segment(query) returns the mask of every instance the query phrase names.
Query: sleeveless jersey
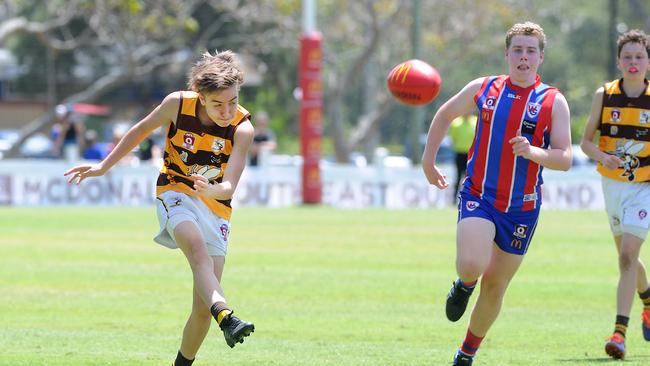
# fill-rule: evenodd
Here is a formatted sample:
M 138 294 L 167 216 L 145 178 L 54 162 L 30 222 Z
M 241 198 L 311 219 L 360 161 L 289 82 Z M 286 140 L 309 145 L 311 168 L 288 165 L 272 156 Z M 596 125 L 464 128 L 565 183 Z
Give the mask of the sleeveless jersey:
M 164 157 L 164 163 L 157 181 L 156 195 L 159 195 L 166 191 L 172 190 L 195 196 L 193 189 L 193 182 L 189 175 L 198 174 L 205 176 L 212 183 L 220 183 L 227 168 L 230 155 L 232 151 L 234 135 L 239 124 L 249 118 L 250 114 L 242 106 L 238 105 L 236 115 L 229 126 L 222 127 L 215 124 L 208 126 L 202 124 L 198 117 L 198 94 L 194 92 L 183 91 L 176 122 L 171 124 L 166 137 Z M 198 198 L 217 216 L 229 220 L 232 212 L 231 200 L 219 200 L 199 196 Z
M 508 141 L 516 136 L 517 130 L 521 130 L 521 134 L 528 139 L 531 145 L 543 148 L 549 148 L 552 116 L 552 108 L 557 89 L 541 82 L 538 75 L 534 84 L 526 88 L 519 87 L 511 83 L 510 78 L 506 75 L 487 77 L 474 97 L 478 110 L 478 121 L 473 143 L 468 153 L 467 175 L 463 183 L 462 191 L 483 198 L 501 212 L 529 211 L 538 208 L 541 204 L 542 166 L 530 160 L 515 156 Z
M 630 98 L 623 92 L 623 78 L 605 83 L 599 128 L 600 132 L 599 148 L 606 153 L 619 157 L 622 161 L 622 165 L 617 169 L 611 170 L 598 163 L 597 170 L 603 176 L 620 181 L 629 182 L 650 182 L 650 84 L 645 80 L 646 88 L 644 93 L 636 98 Z

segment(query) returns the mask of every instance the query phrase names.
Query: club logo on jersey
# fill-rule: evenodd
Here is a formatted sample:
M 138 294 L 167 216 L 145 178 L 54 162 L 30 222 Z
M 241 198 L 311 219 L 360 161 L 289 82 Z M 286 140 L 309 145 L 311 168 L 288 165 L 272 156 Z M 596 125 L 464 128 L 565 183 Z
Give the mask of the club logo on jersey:
M 483 108 L 489 110 L 493 110 L 495 109 L 496 101 L 496 97 L 494 96 L 489 96 L 485 101 L 483 105 Z
M 225 139 L 221 138 L 215 138 L 213 141 L 211 149 L 214 152 L 212 153 L 218 154 L 222 152 L 224 150 L 225 146 Z
M 541 104 L 540 103 L 530 102 L 527 105 L 527 115 L 531 118 L 536 118 L 541 108 Z
M 644 110 L 640 112 L 640 117 L 639 122 L 642 124 L 646 124 L 650 123 L 650 110 Z
M 195 136 L 191 133 L 188 132 L 184 134 L 183 139 L 183 147 L 188 150 L 194 150 Z
M 228 241 L 229 230 L 229 226 L 226 224 L 222 224 L 220 227 L 220 232 L 223 240 L 226 242 Z
M 610 121 L 613 122 L 620 122 L 620 118 L 621 112 L 619 109 L 615 109 L 615 108 L 611 110 L 610 117 Z
M 527 237 L 527 234 L 528 226 L 523 224 L 518 224 L 515 226 L 515 230 L 513 233 L 514 236 L 519 238 L 523 239 Z
M 647 216 L 647 211 L 645 209 L 641 209 L 638 213 L 639 218 L 642 220 L 644 220 Z
M 468 211 L 473 211 L 477 208 L 479 207 L 479 202 L 473 201 L 467 201 L 466 203 L 466 207 Z

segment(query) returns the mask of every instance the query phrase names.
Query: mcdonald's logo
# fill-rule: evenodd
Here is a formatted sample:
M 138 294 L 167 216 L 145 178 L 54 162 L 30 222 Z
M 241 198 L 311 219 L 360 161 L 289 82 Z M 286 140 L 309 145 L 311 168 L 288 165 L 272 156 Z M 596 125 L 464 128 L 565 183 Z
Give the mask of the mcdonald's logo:
M 522 247 L 522 241 L 518 239 L 513 239 L 511 242 L 511 246 L 517 249 L 521 249 Z
M 401 78 L 401 83 L 404 84 L 406 79 L 406 77 L 411 68 L 411 64 L 409 63 L 404 63 L 393 69 L 393 71 L 390 77 L 391 81 L 397 81 Z

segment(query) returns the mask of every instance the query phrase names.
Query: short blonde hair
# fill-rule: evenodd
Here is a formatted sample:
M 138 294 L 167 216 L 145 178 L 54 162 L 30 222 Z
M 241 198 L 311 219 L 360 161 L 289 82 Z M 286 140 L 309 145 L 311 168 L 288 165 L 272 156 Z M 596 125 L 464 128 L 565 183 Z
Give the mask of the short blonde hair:
M 205 52 L 192 68 L 189 73 L 188 82 L 188 88 L 193 91 L 201 93 L 208 93 L 226 89 L 234 85 L 241 85 L 244 80 L 244 75 L 242 70 L 238 63 L 236 54 L 229 50 L 227 50 L 213 55 L 209 52 Z
M 505 41 L 506 43 L 506 49 L 508 49 L 511 43 L 513 37 L 519 35 L 530 36 L 534 36 L 538 39 L 540 51 L 543 51 L 546 43 L 546 36 L 542 27 L 535 23 L 529 21 L 525 21 L 527 22 L 514 24 L 507 32 Z

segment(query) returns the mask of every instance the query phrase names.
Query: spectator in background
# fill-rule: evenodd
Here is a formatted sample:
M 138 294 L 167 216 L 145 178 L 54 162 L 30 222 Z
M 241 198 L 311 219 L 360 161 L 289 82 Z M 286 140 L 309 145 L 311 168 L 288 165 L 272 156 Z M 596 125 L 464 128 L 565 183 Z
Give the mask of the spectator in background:
M 150 136 L 146 137 L 140 144 L 138 150 L 138 158 L 142 161 L 148 161 L 152 159 L 153 157 L 153 150 L 155 146 L 154 139 Z
M 270 153 L 277 147 L 275 135 L 268 125 L 269 123 L 269 118 L 268 113 L 264 111 L 261 111 L 256 114 L 256 118 L 254 120 L 254 126 L 255 130 L 253 142 L 250 152 L 250 166 L 258 166 L 260 163 L 260 157 L 267 153 Z
M 471 114 L 467 114 L 453 120 L 449 129 L 448 134 L 451 139 L 455 155 L 456 177 L 454 184 L 454 199 L 457 199 L 458 192 L 461 181 L 465 175 L 467 165 L 468 151 L 472 144 L 474 138 L 477 119 L 475 115 Z
M 84 135 L 85 129 L 82 121 L 78 120 L 73 114 L 73 109 L 71 105 L 63 105 L 61 104 L 56 106 L 55 110 L 56 122 L 52 129 L 52 137 L 53 141 L 52 152 L 55 157 L 59 158 L 63 157 L 67 160 L 78 160 L 84 147 Z
M 107 154 L 110 154 L 122 139 L 126 133 L 131 127 L 130 123 L 120 122 L 113 125 L 112 130 L 112 141 L 108 144 L 107 149 Z M 139 161 L 138 156 L 136 156 L 135 150 L 125 153 L 125 155 L 118 163 L 122 165 L 133 166 L 138 165 Z
M 102 148 L 98 141 L 98 133 L 94 130 L 87 130 L 85 133 L 85 143 L 84 141 L 85 148 L 82 155 L 83 159 L 88 160 L 102 160 L 104 157 L 104 153 Z

